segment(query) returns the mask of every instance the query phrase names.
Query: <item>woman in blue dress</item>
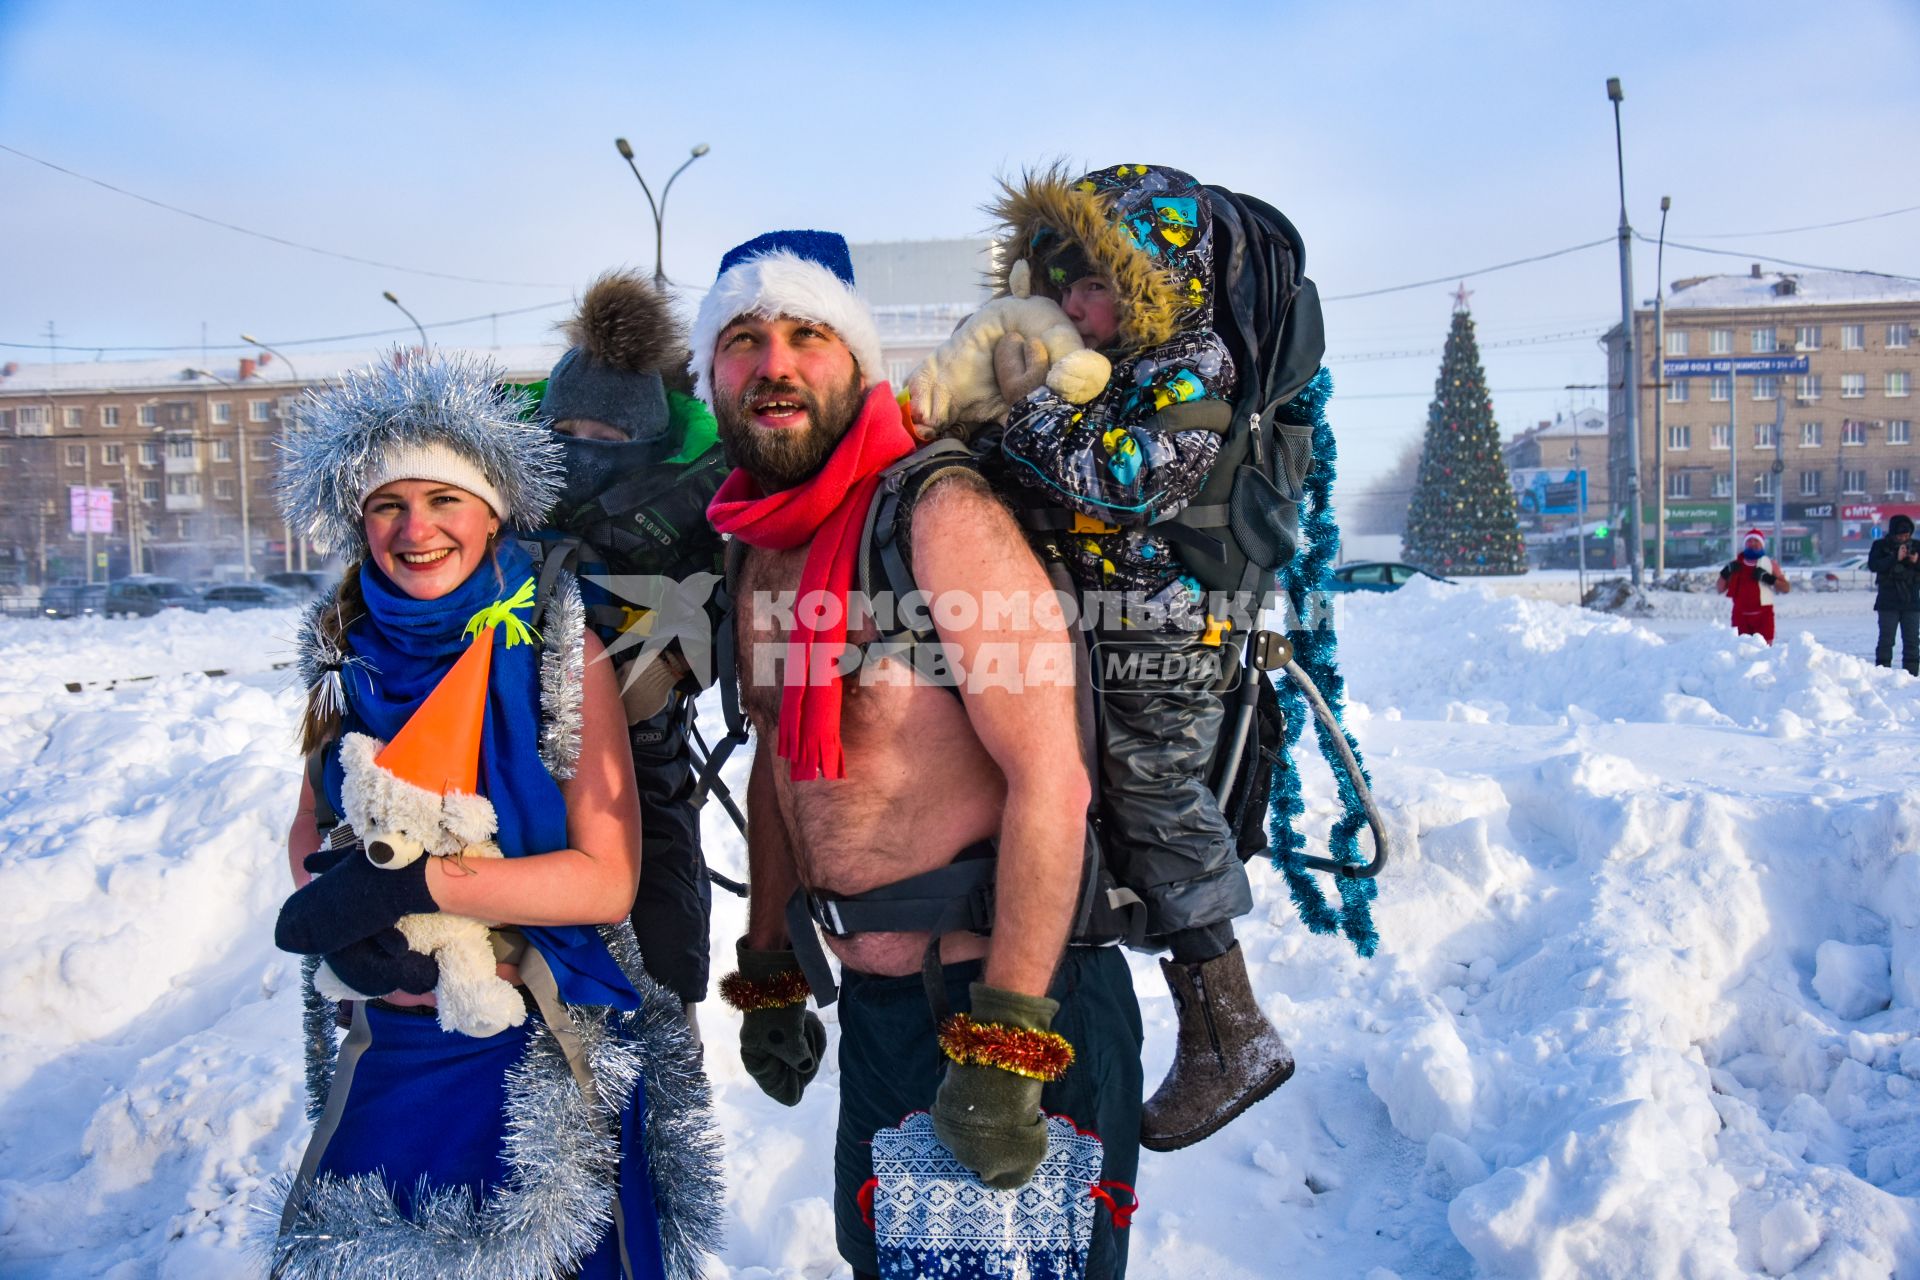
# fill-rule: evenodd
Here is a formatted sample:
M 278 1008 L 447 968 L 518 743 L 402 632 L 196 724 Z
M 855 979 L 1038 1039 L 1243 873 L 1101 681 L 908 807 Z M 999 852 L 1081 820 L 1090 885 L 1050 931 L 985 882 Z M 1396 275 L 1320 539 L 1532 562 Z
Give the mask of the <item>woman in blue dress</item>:
M 617 688 L 567 575 L 545 575 L 510 530 L 537 528 L 558 489 L 559 457 L 548 433 L 520 419 L 521 399 L 484 363 L 451 355 L 396 355 L 303 402 L 281 447 L 280 498 L 289 526 L 351 561 L 339 589 L 310 609 L 302 637 L 308 771 L 288 845 L 296 889 L 281 911 L 275 942 L 304 956 L 338 1006 L 347 1036 L 337 1043 L 334 1002 L 308 989 L 309 1086 L 316 1131 L 299 1171 L 289 1179 L 268 1250 L 276 1277 L 693 1277 L 716 1241 L 719 1204 L 716 1144 L 703 1074 L 676 1000 L 644 977 L 627 920 L 641 867 L 633 768 Z M 387 841 L 356 836 L 337 816 L 352 810 L 341 740 L 352 733 L 391 743 L 473 645 L 488 649 L 473 691 L 475 735 L 465 744 L 423 714 L 409 747 L 430 763 L 439 747 L 492 808 L 492 843 L 503 856 L 396 857 Z M 433 1005 L 440 964 L 408 946 L 400 922 L 436 912 L 486 921 L 499 976 L 523 994 L 517 1024 L 491 1035 L 444 1029 Z

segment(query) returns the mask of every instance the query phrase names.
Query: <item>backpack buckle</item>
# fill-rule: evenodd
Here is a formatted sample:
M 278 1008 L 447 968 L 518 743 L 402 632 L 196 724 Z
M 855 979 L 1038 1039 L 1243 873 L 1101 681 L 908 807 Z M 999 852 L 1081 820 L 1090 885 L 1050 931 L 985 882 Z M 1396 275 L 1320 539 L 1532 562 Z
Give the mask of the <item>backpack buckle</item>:
M 1292 660 L 1294 653 L 1290 640 L 1282 634 L 1267 630 L 1253 632 L 1249 649 L 1249 655 L 1253 666 L 1258 670 L 1267 671 L 1285 667 Z
M 814 893 L 806 893 L 805 898 L 809 913 L 815 922 L 831 937 L 839 938 L 847 936 L 850 932 L 841 916 L 839 900 Z
M 1072 516 L 1072 522 L 1068 531 L 1077 534 L 1111 534 L 1119 531 L 1120 526 L 1108 523 L 1089 516 L 1081 512 L 1075 511 Z

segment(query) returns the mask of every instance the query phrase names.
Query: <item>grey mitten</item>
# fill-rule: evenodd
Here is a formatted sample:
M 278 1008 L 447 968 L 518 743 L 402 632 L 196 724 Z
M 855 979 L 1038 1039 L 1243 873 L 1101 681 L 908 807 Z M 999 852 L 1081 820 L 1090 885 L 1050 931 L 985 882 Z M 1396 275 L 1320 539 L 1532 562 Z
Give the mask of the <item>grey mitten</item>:
M 1039 1106 L 1044 1080 L 981 1061 L 951 1061 L 930 1112 L 934 1131 L 957 1159 L 990 1187 L 1011 1191 L 1027 1183 L 1047 1153 L 1046 1123 Z M 975 982 L 970 988 L 972 1000 L 971 1022 L 1046 1034 L 1059 1007 L 1051 998 L 1024 995 Z
M 820 1068 L 827 1040 L 821 1019 L 806 1007 L 806 987 L 793 951 L 750 951 L 743 942 L 736 945 L 738 972 L 721 981 L 722 996 L 743 1013 L 739 1045 L 743 1066 L 765 1094 L 784 1105 L 795 1106 Z M 798 1002 L 787 1002 L 797 992 Z

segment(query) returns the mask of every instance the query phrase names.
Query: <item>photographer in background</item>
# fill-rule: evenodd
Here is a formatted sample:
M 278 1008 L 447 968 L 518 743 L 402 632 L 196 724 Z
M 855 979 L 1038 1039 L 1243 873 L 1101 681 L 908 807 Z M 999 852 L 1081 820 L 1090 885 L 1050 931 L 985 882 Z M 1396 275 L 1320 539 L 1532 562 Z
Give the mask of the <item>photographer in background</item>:
M 1902 665 L 1909 675 L 1920 675 L 1920 547 L 1913 542 L 1914 520 L 1903 513 L 1890 517 L 1887 536 L 1874 540 L 1865 567 L 1876 576 L 1878 587 L 1874 606 L 1880 620 L 1875 652 L 1876 666 L 1891 666 L 1894 634 L 1897 627 L 1902 640 Z
M 1747 531 L 1740 555 L 1723 567 L 1719 575 L 1719 590 L 1732 600 L 1732 623 L 1737 635 L 1760 635 L 1771 646 L 1775 634 L 1774 595 L 1788 593 L 1792 587 L 1778 565 L 1765 551 L 1765 537 L 1757 528 Z

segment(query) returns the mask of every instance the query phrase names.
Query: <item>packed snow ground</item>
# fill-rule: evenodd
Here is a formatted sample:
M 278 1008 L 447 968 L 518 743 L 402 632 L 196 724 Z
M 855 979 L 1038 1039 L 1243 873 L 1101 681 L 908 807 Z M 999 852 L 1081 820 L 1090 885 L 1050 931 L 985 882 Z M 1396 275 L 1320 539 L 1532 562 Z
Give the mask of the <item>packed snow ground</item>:
M 1256 866 L 1260 903 L 1240 928 L 1257 992 L 1297 1048 L 1301 1073 L 1272 1099 L 1194 1150 L 1143 1157 L 1131 1274 L 1144 1280 L 1259 1277 L 1887 1275 L 1920 1266 L 1920 774 L 1920 681 L 1870 666 L 1871 598 L 1789 597 L 1775 649 L 1727 633 L 1720 611 L 1676 600 L 1649 624 L 1506 592 L 1513 583 L 1347 597 L 1339 607 L 1351 711 L 1396 843 L 1377 912 L 1384 945 L 1371 962 L 1301 927 L 1278 877 Z M 0 1273 L 12 1276 L 219 1277 L 254 1273 L 240 1242 L 265 1180 L 296 1163 L 304 1141 L 295 962 L 271 949 L 270 920 L 286 889 L 283 837 L 298 782 L 287 658 L 290 613 L 0 623 Z M 728 1152 L 730 1239 L 716 1278 L 810 1280 L 846 1274 L 834 1251 L 827 1193 L 837 1074 L 831 1063 L 792 1111 L 761 1096 L 739 1066 L 732 1016 L 714 1001 L 701 1014 Z M 1152 1083 L 1171 1057 L 1172 1006 L 1152 959 L 1135 957 Z M 704 816 L 712 861 L 740 875 L 740 839 L 715 808 Z M 1315 830 L 1331 818 L 1332 781 L 1315 762 L 1306 783 Z M 725 958 L 744 912 L 721 893 L 713 940 Z

